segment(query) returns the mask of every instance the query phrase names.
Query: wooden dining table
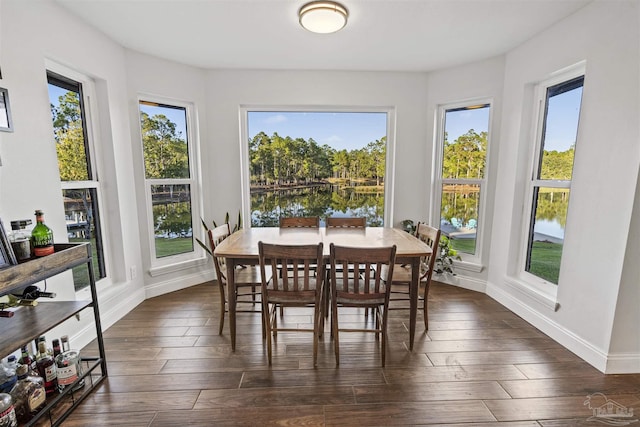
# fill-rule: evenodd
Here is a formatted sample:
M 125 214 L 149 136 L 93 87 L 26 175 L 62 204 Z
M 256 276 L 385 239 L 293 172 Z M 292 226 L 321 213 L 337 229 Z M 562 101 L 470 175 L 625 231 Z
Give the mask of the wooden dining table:
M 236 299 L 235 278 L 234 274 L 237 266 L 242 265 L 255 265 L 259 263 L 258 242 L 286 245 L 298 245 L 323 243 L 324 256 L 328 264 L 330 244 L 354 247 L 385 247 L 396 245 L 396 264 L 410 264 L 412 268 L 412 280 L 409 288 L 410 298 L 409 350 L 413 350 L 417 314 L 419 285 L 419 268 L 420 258 L 431 254 L 432 250 L 428 245 L 407 232 L 399 229 L 383 227 L 367 227 L 363 229 L 349 228 L 297 228 L 257 227 L 238 230 L 220 243 L 213 252 L 215 256 L 226 258 L 229 316 L 232 350 L 235 351 L 236 341 Z

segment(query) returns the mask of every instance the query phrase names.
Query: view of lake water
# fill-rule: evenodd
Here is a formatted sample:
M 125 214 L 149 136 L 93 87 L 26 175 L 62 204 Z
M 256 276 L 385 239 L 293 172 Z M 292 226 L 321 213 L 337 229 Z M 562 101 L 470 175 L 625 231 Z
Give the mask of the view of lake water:
M 319 216 L 321 220 L 321 226 L 324 226 L 324 219 L 329 216 L 342 216 L 367 217 L 367 226 L 384 226 L 384 191 L 368 192 L 360 192 L 357 185 L 349 187 L 340 187 L 336 185 L 327 184 L 310 187 L 306 187 L 268 191 L 252 189 L 251 194 L 251 226 L 256 227 L 263 227 L 278 226 L 280 216 Z

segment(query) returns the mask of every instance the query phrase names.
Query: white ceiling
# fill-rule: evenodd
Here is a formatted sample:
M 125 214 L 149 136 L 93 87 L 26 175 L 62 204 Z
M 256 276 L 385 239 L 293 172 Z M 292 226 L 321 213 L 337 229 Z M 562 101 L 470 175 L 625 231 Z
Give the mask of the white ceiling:
M 297 12 L 306 0 L 55 0 L 60 4 L 122 45 L 133 50 L 199 67 L 234 69 L 357 70 L 386 71 L 427 71 L 461 64 L 502 54 L 586 5 L 592 0 L 342 0 L 350 14 L 347 26 L 339 32 L 331 34 L 314 34 L 302 29 L 298 22 Z

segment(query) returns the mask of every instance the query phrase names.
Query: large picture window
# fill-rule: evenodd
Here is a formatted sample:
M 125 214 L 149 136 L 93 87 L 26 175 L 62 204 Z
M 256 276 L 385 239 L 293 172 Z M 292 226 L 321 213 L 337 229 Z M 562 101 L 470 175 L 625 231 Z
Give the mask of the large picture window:
M 193 233 L 194 211 L 192 194 L 195 188 L 192 157 L 192 145 L 189 138 L 188 119 L 188 108 L 184 105 L 171 105 L 150 100 L 140 100 L 139 105 L 145 176 L 145 187 L 150 218 L 155 259 L 194 252 Z
M 47 75 L 49 97 L 52 115 L 54 134 L 66 221 L 69 242 L 90 242 L 93 253 L 93 264 L 94 274 L 97 279 L 104 278 L 106 274 L 103 239 L 100 217 L 99 201 L 101 188 L 95 169 L 93 144 L 91 140 L 89 116 L 87 107 L 88 99 L 84 90 L 93 83 L 88 81 L 83 83 L 48 70 Z M 78 266 L 73 269 L 74 286 L 77 291 L 89 286 L 89 279 L 85 266 Z
M 477 258 L 479 254 L 478 242 L 482 227 L 481 208 L 483 203 L 486 179 L 486 171 L 489 130 L 490 104 L 486 103 L 445 106 L 440 108 L 440 137 L 439 173 L 436 178 L 436 193 L 440 195 L 434 204 L 442 233 L 450 241 L 450 246 L 463 256 Z
M 580 75 L 560 82 L 556 80 L 539 85 L 537 99 L 540 106 L 539 119 L 536 136 L 536 147 L 529 189 L 529 208 L 530 215 L 527 228 L 527 240 L 524 270 L 548 283 L 558 284 L 569 200 L 581 104 L 584 76 Z
M 277 226 L 280 216 L 320 216 L 322 226 L 327 216 L 350 216 L 365 217 L 369 226 L 383 226 L 385 219 L 385 190 L 388 184 L 387 167 L 388 142 L 387 137 L 388 113 L 377 111 L 247 111 L 248 161 L 250 225 L 254 227 Z

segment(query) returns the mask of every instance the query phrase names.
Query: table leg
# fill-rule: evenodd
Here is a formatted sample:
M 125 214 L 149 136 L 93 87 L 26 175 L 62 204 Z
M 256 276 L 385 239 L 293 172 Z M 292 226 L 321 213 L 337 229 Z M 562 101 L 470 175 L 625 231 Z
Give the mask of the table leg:
M 409 288 L 410 298 L 410 326 L 409 324 L 410 342 L 409 348 L 412 352 L 414 342 L 416 325 L 419 287 L 419 264 L 420 260 L 417 256 L 411 259 L 411 266 L 412 274 L 411 283 Z
M 226 265 L 227 272 L 226 273 L 228 302 L 229 320 L 232 351 L 235 352 L 236 340 L 236 300 L 235 269 L 235 263 L 233 259 L 227 258 Z

